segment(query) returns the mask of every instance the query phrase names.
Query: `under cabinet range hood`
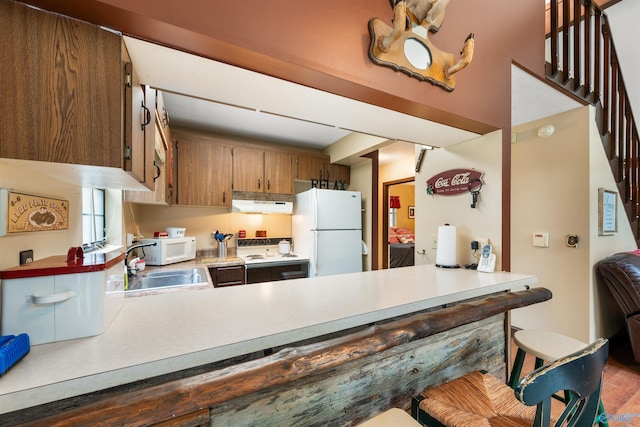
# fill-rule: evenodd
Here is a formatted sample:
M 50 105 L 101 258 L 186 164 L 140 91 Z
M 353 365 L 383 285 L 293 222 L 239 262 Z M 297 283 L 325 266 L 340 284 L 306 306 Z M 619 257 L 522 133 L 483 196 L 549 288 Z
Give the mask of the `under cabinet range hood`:
M 232 202 L 232 212 L 252 213 L 269 214 L 292 214 L 293 210 L 293 202 L 289 201 L 261 200 L 255 200 L 233 199 Z

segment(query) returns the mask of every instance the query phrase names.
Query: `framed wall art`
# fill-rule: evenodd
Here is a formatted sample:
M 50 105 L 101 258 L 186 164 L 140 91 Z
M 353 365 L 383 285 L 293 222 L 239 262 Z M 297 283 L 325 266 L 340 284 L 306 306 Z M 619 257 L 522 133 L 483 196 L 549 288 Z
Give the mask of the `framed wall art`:
M 65 200 L 16 192 L 5 189 L 0 189 L 0 236 L 13 233 L 40 231 L 61 230 L 68 229 L 69 202 Z
M 411 219 L 415 219 L 415 206 L 408 206 L 408 218 Z
M 603 188 L 598 188 L 598 225 L 599 235 L 610 235 L 618 231 L 617 202 L 617 198 L 618 194 L 617 191 L 607 190 Z

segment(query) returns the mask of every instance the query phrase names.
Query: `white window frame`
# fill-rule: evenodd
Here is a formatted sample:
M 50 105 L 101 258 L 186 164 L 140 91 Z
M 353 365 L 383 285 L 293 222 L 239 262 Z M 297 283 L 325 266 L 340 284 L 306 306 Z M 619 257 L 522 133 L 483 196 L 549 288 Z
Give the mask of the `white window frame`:
M 82 229 L 83 251 L 88 252 L 103 248 L 106 244 L 107 240 L 107 219 L 106 214 L 107 210 L 106 201 L 106 191 L 103 189 L 87 187 L 82 187 Z M 101 223 L 102 229 L 97 229 Z M 100 212 L 100 206 L 102 206 L 102 212 Z

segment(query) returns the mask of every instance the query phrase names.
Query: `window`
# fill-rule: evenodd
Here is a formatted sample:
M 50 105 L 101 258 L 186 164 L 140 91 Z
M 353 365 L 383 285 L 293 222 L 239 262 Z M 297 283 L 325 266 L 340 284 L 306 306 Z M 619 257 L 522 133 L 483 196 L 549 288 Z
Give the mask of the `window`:
M 90 251 L 101 247 L 106 243 L 105 195 L 105 189 L 83 188 L 82 199 L 83 240 L 82 241 L 84 251 Z

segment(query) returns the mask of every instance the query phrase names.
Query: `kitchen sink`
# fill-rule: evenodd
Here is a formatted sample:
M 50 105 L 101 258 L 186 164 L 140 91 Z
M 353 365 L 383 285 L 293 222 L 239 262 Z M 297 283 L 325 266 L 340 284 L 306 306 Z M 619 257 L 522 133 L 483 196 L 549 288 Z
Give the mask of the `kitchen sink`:
M 150 272 L 139 274 L 131 278 L 129 282 L 128 291 L 136 291 L 160 288 L 181 287 L 199 285 L 208 285 L 207 275 L 204 268 L 192 268 L 194 269 L 173 270 Z

